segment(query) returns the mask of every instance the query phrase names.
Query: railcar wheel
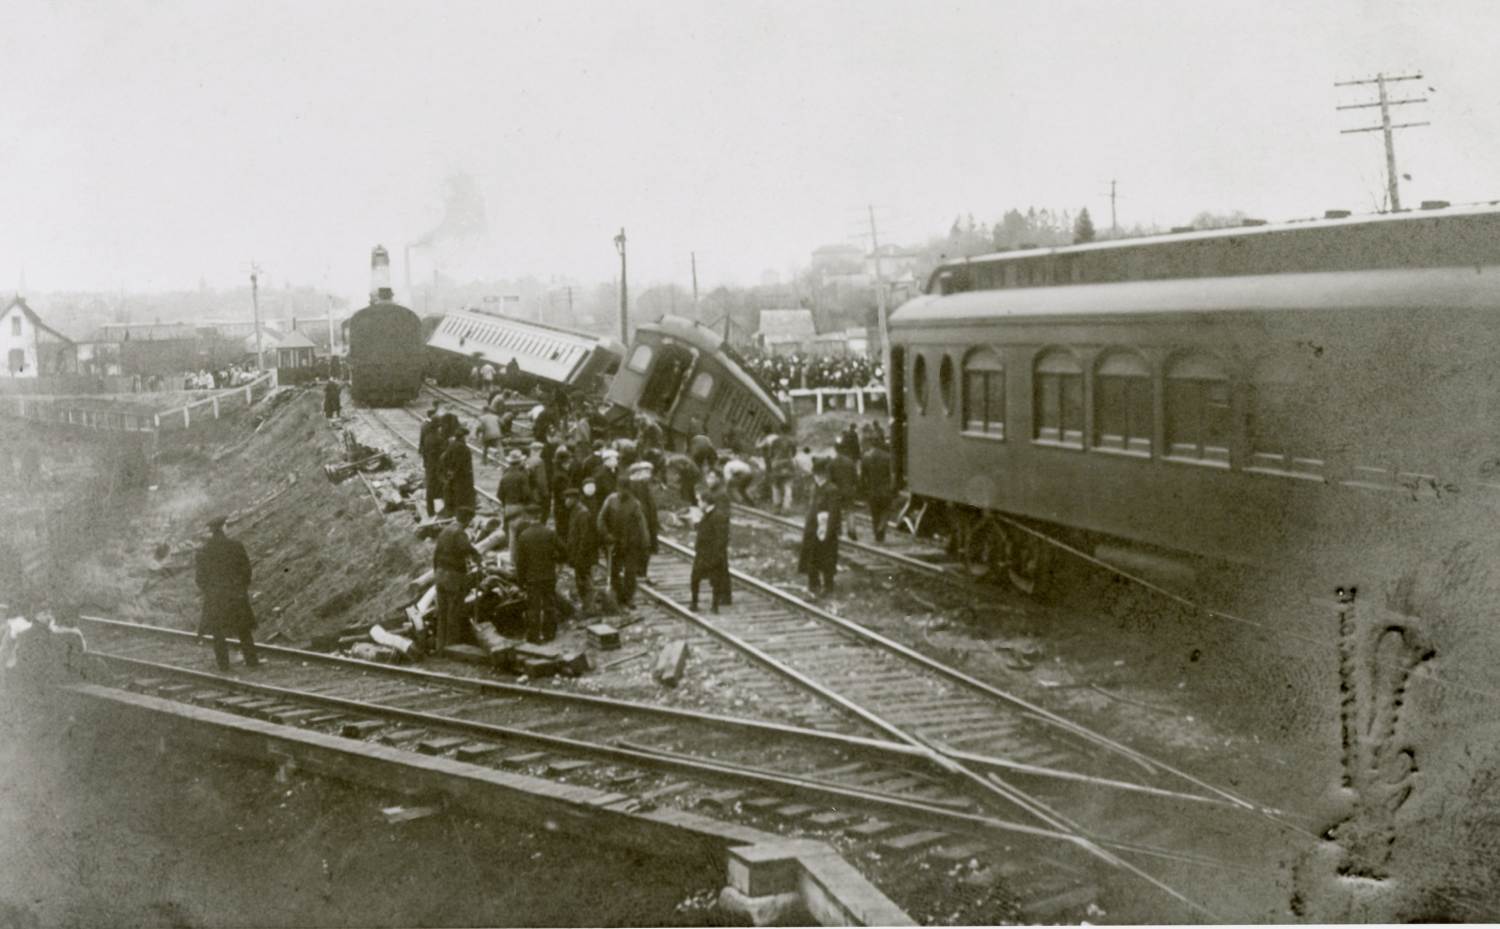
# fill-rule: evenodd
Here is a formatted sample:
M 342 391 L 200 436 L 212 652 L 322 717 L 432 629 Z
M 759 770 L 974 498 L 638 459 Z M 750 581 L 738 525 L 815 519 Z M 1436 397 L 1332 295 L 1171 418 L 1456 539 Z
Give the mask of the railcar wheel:
M 1049 568 L 1050 552 L 1045 543 L 1034 535 L 1014 526 L 1006 526 L 1003 532 L 1004 541 L 1003 554 L 1006 575 L 1011 585 L 1021 592 L 1033 597 L 1042 597 L 1045 593 Z

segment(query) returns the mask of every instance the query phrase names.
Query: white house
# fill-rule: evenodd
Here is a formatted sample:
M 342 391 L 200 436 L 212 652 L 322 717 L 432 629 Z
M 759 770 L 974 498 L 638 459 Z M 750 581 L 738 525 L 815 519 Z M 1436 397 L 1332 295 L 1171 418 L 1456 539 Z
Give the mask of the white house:
M 45 324 L 20 296 L 15 296 L 0 317 L 0 356 L 6 361 L 0 371 L 0 377 L 19 378 L 36 378 L 40 376 L 77 373 L 77 350 L 73 340 Z

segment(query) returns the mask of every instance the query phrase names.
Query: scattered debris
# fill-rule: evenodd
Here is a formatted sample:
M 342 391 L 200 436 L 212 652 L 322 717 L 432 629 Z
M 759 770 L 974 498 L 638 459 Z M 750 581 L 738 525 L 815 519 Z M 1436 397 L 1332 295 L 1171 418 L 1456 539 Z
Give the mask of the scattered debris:
M 652 675 L 657 682 L 666 687 L 674 687 L 681 681 L 689 653 L 689 649 L 686 641 L 678 640 L 667 644 L 658 654 Z

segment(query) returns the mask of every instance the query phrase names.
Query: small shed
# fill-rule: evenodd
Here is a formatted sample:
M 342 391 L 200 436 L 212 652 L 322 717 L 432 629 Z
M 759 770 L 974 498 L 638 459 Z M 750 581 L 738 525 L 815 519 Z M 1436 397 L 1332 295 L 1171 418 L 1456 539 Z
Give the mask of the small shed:
M 316 345 L 300 331 L 294 330 L 280 335 L 278 343 L 275 348 L 276 356 L 276 367 L 281 370 L 291 369 L 312 368 L 316 363 Z

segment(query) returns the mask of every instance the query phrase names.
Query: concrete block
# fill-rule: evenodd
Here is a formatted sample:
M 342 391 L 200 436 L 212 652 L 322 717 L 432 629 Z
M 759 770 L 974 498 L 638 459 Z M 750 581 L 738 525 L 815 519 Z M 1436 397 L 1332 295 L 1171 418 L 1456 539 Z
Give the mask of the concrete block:
M 363 719 L 346 722 L 341 728 L 341 735 L 347 738 L 363 738 L 384 727 L 385 723 L 378 720 Z
M 758 927 L 776 925 L 798 925 L 809 924 L 800 914 L 804 912 L 799 894 L 795 891 L 759 897 L 752 897 L 744 894 L 732 886 L 726 886 L 721 891 L 718 902 L 719 909 L 732 919 L 731 924 L 747 924 Z
M 620 648 L 620 639 L 618 630 L 614 626 L 603 623 L 596 623 L 585 627 L 589 644 L 601 650 L 614 650 Z
M 917 853 L 928 847 L 948 838 L 948 834 L 936 831 L 924 830 L 904 834 L 883 840 L 879 846 L 881 851 L 889 855 L 909 855 Z
M 420 753 L 428 755 L 441 755 L 458 747 L 468 741 L 465 737 L 453 736 L 441 736 L 427 739 L 419 742 L 417 748 Z
M 770 842 L 730 848 L 728 852 L 728 875 L 729 885 L 748 897 L 758 897 L 793 892 L 797 889 L 800 867 L 796 854 L 797 847 L 791 843 Z
M 690 649 L 685 641 L 678 640 L 668 643 L 658 654 L 652 674 L 654 679 L 663 686 L 674 687 L 682 680 Z

